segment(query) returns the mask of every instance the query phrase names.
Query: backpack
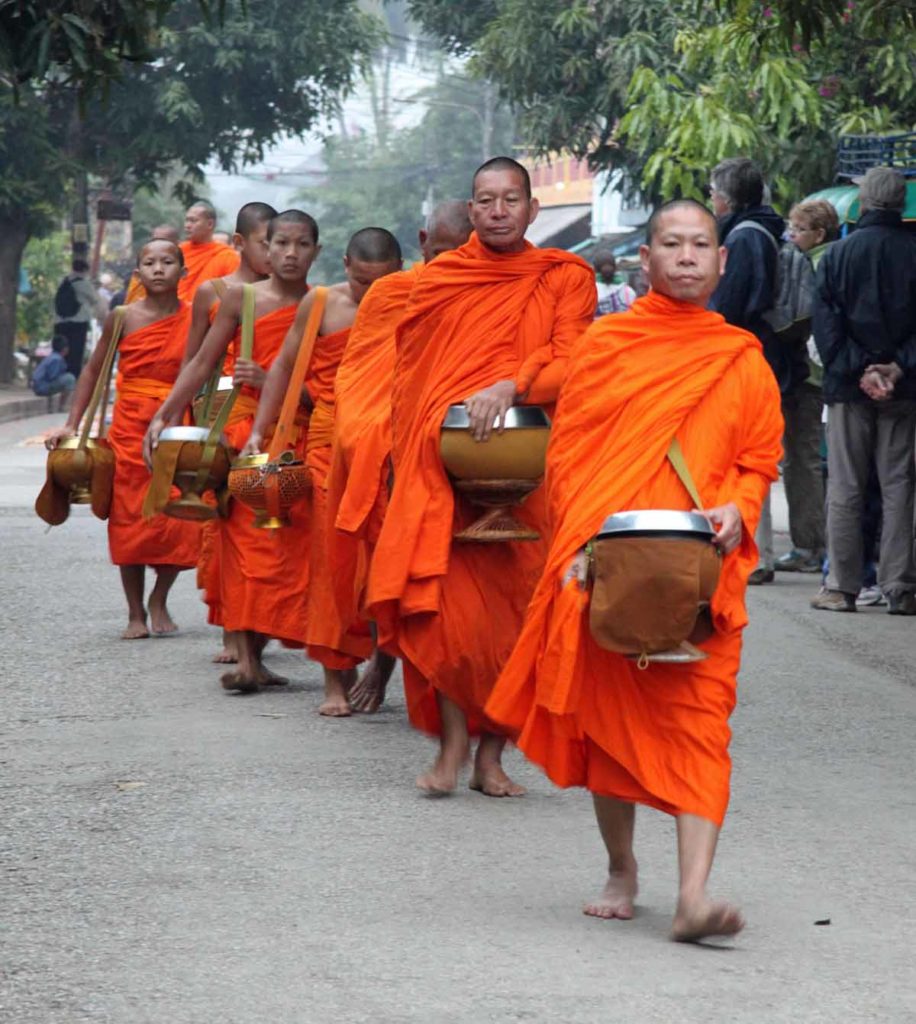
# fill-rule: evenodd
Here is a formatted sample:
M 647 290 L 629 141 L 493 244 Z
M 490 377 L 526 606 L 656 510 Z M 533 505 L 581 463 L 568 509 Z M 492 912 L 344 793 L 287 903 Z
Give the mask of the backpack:
M 80 304 L 72 279 L 68 276 L 63 279 L 56 292 L 54 301 L 55 313 L 61 319 L 73 317 L 79 312 Z
M 729 235 L 745 227 L 764 233 L 777 252 L 776 276 L 773 289 L 774 297 L 773 307 L 763 313 L 763 318 L 775 332 L 781 341 L 805 341 L 810 334 L 815 280 L 815 275 L 810 260 L 798 247 L 790 243 L 780 246 L 771 233 L 764 226 L 753 220 L 745 220 L 738 224 Z

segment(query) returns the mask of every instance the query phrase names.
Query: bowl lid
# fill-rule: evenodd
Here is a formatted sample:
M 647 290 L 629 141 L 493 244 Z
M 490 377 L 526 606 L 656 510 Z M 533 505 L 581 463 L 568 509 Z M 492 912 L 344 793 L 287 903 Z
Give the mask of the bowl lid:
M 700 513 L 675 510 L 638 510 L 617 513 L 606 518 L 597 535 L 598 537 L 617 536 L 631 534 L 665 534 L 676 533 L 686 535 L 693 535 L 696 539 L 711 541 L 715 532 L 708 519 Z
M 205 427 L 193 426 L 188 425 L 186 426 L 174 426 L 164 428 L 160 433 L 158 442 L 177 441 L 182 441 L 205 442 L 210 434 L 210 429 Z
M 506 413 L 505 422 L 506 429 L 532 428 L 549 428 L 551 424 L 550 418 L 541 406 L 533 405 L 521 405 L 510 408 Z M 462 404 L 457 404 L 449 407 L 443 422 L 443 429 L 469 429 L 469 418 L 466 406 Z

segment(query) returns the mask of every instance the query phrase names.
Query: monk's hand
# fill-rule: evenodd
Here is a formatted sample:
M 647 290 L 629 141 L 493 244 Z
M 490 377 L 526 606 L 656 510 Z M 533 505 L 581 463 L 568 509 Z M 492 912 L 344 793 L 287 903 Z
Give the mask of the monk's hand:
M 579 588 L 584 590 L 587 585 L 590 561 L 590 557 L 586 549 L 582 549 L 578 551 L 569 564 L 563 578 L 563 585 L 564 587 L 574 580 L 576 581 Z
M 503 380 L 479 391 L 464 400 L 469 418 L 469 428 L 476 442 L 488 441 L 494 427 L 498 424 L 498 432 L 502 434 L 505 424 L 505 415 L 515 403 L 517 395 L 515 382 L 511 380 Z
M 148 469 L 152 470 L 152 465 L 153 453 L 158 445 L 159 436 L 166 425 L 165 419 L 158 413 L 152 420 L 149 425 L 143 439 L 142 450 L 143 459 Z
M 261 450 L 262 437 L 261 434 L 253 431 L 242 449 L 240 453 L 240 457 L 244 457 L 259 454 Z
M 263 387 L 267 375 L 265 370 L 252 360 L 238 359 L 235 365 L 233 379 L 234 385 L 248 386 L 260 391 Z
M 55 449 L 59 446 L 60 442 L 66 438 L 73 436 L 75 432 L 73 428 L 68 425 L 64 425 L 55 428 L 46 435 L 44 441 L 45 447 L 50 451 Z
M 715 545 L 726 555 L 735 550 L 741 542 L 743 529 L 741 515 L 735 503 L 728 503 L 717 507 L 705 510 L 701 514 L 705 515 L 716 531 L 714 539 Z
M 881 402 L 889 400 L 893 393 L 894 385 L 890 380 L 874 370 L 866 370 L 860 379 L 859 385 L 861 390 L 872 400 Z

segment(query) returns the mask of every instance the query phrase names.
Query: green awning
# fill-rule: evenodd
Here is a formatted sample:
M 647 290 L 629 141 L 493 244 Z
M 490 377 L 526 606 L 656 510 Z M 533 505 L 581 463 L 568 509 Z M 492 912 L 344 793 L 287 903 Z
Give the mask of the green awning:
M 805 201 L 821 199 L 829 202 L 836 210 L 841 224 L 853 224 L 857 222 L 860 214 L 858 199 L 859 188 L 854 185 L 842 185 L 828 188 L 809 195 Z M 909 179 L 907 183 L 907 195 L 905 208 L 903 212 L 903 220 L 916 221 L 916 180 Z

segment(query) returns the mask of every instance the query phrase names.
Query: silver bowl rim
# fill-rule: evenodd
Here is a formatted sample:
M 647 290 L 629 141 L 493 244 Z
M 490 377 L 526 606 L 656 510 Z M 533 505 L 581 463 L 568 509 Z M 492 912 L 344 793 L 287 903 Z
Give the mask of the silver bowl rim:
M 550 418 L 544 409 L 537 405 L 521 405 L 510 408 L 506 413 L 505 422 L 506 429 L 535 428 L 550 428 L 551 424 Z M 463 403 L 449 406 L 442 425 L 443 430 L 468 430 L 470 423 L 466 407 Z
M 186 425 L 166 427 L 160 432 L 158 442 L 177 441 L 186 441 L 205 442 L 210 433 L 210 429 L 205 427 Z
M 678 534 L 709 542 L 715 537 L 715 532 L 708 519 L 700 513 L 677 510 L 658 509 L 619 512 L 607 517 L 596 535 L 599 538 L 637 534 L 644 535 L 655 533 L 662 534 Z

